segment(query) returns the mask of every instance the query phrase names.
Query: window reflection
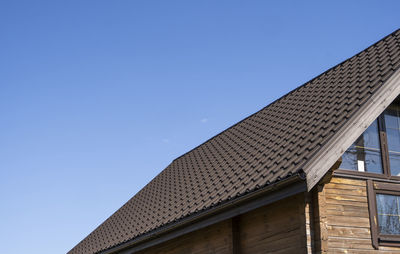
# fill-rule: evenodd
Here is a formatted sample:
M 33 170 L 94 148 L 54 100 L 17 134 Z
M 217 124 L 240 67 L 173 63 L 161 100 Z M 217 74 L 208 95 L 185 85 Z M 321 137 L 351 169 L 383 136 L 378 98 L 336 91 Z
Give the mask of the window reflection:
M 393 175 L 400 176 L 400 126 L 399 122 L 400 118 L 400 110 L 398 105 L 393 104 L 385 111 L 384 116 L 385 120 L 388 143 L 389 157 L 391 173 Z
M 379 133 L 377 119 L 371 125 L 356 141 L 343 155 L 342 160 L 341 168 L 364 172 L 383 173 L 382 167 L 381 154 L 379 138 Z
M 398 196 L 382 194 L 376 194 L 377 205 L 378 221 L 380 233 L 390 235 L 396 235 L 400 234 L 400 216 L 399 201 L 400 197 Z

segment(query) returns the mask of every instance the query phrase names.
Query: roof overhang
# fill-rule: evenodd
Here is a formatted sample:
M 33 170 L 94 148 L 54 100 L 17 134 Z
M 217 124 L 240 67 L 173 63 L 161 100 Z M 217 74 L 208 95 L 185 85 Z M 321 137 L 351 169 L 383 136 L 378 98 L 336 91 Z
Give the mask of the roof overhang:
M 259 190 L 235 199 L 226 203 L 199 213 L 158 229 L 106 250 L 98 252 L 102 254 L 110 254 L 114 253 L 125 254 L 129 254 L 137 252 L 183 235 L 231 218 L 255 209 L 272 203 L 296 194 L 307 191 L 307 187 L 305 179 L 303 175 L 297 174 Z
M 324 145 L 322 147 L 303 167 L 303 169 L 306 174 L 308 192 L 319 182 L 332 166 L 355 141 L 372 123 L 396 98 L 400 93 L 400 69 L 397 69 L 395 73 L 365 102 L 356 113 L 343 123 L 343 125 L 337 133 Z

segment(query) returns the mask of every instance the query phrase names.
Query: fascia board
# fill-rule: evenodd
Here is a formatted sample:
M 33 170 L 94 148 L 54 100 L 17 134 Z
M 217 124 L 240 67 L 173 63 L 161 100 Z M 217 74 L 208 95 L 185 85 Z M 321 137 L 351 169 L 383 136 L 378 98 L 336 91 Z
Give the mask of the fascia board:
M 400 69 L 398 69 L 371 97 L 359 110 L 344 123 L 342 127 L 303 167 L 303 171 L 305 172 L 307 181 L 308 192 L 319 182 L 332 166 L 355 141 L 372 123 L 395 99 L 400 93 Z

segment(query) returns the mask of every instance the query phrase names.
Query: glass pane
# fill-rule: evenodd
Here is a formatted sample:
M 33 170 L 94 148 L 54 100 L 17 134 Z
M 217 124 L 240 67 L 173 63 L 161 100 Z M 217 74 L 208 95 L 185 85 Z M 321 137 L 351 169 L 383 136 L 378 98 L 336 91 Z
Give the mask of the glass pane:
M 400 234 L 400 225 L 399 202 L 399 196 L 390 195 L 384 194 L 376 194 L 377 205 L 378 221 L 380 233 L 383 234 L 396 235 Z
M 387 128 L 387 129 L 388 147 L 389 151 L 399 151 L 400 153 L 400 134 L 399 129 L 395 129 Z
M 397 235 L 400 234 L 400 223 L 399 216 L 398 216 L 378 215 L 379 225 L 379 229 L 381 234 L 393 235 Z
M 356 141 L 342 156 L 342 163 L 340 168 L 352 170 L 357 170 L 363 172 L 383 173 L 381 158 L 381 154 L 379 138 L 379 133 L 377 121 L 375 120 L 368 128 Z
M 396 153 L 390 152 L 389 155 L 391 171 L 391 174 L 396 176 L 400 176 L 400 153 Z
M 343 154 L 342 158 L 342 162 L 340 166 L 340 168 L 352 170 L 358 170 L 357 163 L 357 158 L 356 149 L 354 145 L 353 145 Z
M 378 173 L 383 173 L 382 166 L 380 150 L 365 150 L 365 171 L 369 172 Z
M 356 146 L 360 146 L 363 147 L 380 149 L 379 136 L 379 134 L 378 127 L 376 119 L 367 129 L 357 140 L 355 143 Z
M 399 129 L 398 117 L 398 113 L 396 109 L 392 107 L 385 110 L 385 123 L 387 128 Z
M 392 175 L 400 176 L 400 124 L 399 126 L 400 114 L 399 108 L 396 104 L 392 104 L 384 113 L 386 129 L 387 136 L 388 142 L 389 157 L 390 165 L 390 170 Z
M 378 214 L 399 214 L 398 206 L 397 203 L 397 199 L 398 197 L 393 195 L 379 194 L 376 195 L 377 201 L 377 208 Z

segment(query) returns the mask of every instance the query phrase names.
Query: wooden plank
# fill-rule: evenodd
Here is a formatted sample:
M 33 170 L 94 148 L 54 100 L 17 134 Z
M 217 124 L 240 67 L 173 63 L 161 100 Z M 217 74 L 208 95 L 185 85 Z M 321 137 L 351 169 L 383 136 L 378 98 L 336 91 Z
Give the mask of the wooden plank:
M 336 183 L 341 184 L 355 186 L 366 186 L 366 184 L 365 180 L 359 180 L 346 178 L 338 177 L 333 177 L 328 185 L 332 183 Z
M 332 215 L 339 216 L 354 217 L 365 218 L 369 219 L 369 213 L 367 209 L 366 208 L 364 209 L 360 209 L 359 211 L 355 210 L 351 211 L 342 211 L 338 209 L 327 209 L 327 215 L 330 216 Z
M 328 233 L 330 237 L 334 237 L 351 238 L 369 239 L 371 238 L 370 229 L 368 228 L 358 228 L 346 226 L 329 226 L 328 229 Z
M 326 203 L 328 204 L 345 205 L 350 205 L 359 207 L 363 207 L 367 208 L 368 207 L 368 203 L 366 201 L 360 202 L 355 201 L 351 200 L 343 200 L 331 198 L 326 198 Z
M 330 251 L 330 253 L 335 254 L 398 254 L 399 252 L 399 250 L 386 250 L 382 248 L 378 249 L 380 250 L 375 250 L 357 249 L 338 248 L 332 248 Z
M 339 248 L 338 248 L 332 248 L 329 253 L 332 254 L 377 254 L 380 252 L 376 252 L 375 250 L 355 249 Z M 388 252 L 384 252 L 382 253 L 386 253 Z
M 326 184 L 324 188 L 329 189 L 336 189 L 349 190 L 353 190 L 364 189 L 366 188 L 362 185 L 363 186 L 357 185 L 346 184 L 338 183 L 334 183 L 330 182 L 329 184 Z M 360 188 L 360 187 L 364 187 L 365 188 Z M 360 181 L 359 179 L 358 181 Z
M 352 205 L 332 204 L 328 203 L 326 207 L 326 211 L 328 215 L 337 215 L 355 217 L 369 218 L 369 212 L 367 207 L 363 207 Z
M 367 203 L 367 197 L 365 196 L 356 196 L 350 195 L 332 194 L 326 194 L 326 199 L 333 199 L 341 201 L 345 201 L 360 202 Z
M 243 252 L 246 253 L 259 253 L 263 251 L 264 250 L 268 250 L 269 253 L 273 253 L 280 250 L 284 246 L 288 244 L 289 243 L 296 243 L 297 247 L 297 253 L 304 253 L 302 250 L 301 237 L 299 234 L 299 229 L 289 232 L 287 232 L 275 235 L 275 236 L 259 240 L 260 241 L 254 241 L 250 248 L 246 249 L 248 250 Z
M 338 248 L 355 249 L 359 249 L 374 250 L 374 248 L 372 247 L 370 239 L 359 239 L 349 238 L 345 239 L 341 238 L 330 237 L 328 241 L 329 243 L 330 248 Z
M 352 217 L 346 216 L 340 216 L 333 215 L 329 216 L 329 225 L 343 226 L 356 227 L 365 227 L 369 228 L 370 227 L 369 218 Z
M 355 196 L 366 196 L 366 190 L 365 188 L 361 188 L 358 186 L 351 186 L 354 188 L 350 189 L 331 188 L 326 188 L 326 194 L 340 195 Z M 342 184 L 341 186 L 343 186 Z
M 350 212 L 355 211 L 359 211 L 361 210 L 360 206 L 356 204 L 354 206 L 353 203 L 349 204 L 343 204 L 327 203 L 326 206 L 327 210 L 331 210 L 346 211 Z M 366 209 L 362 209 L 362 211 L 367 211 L 367 212 L 369 211 L 365 208 Z

